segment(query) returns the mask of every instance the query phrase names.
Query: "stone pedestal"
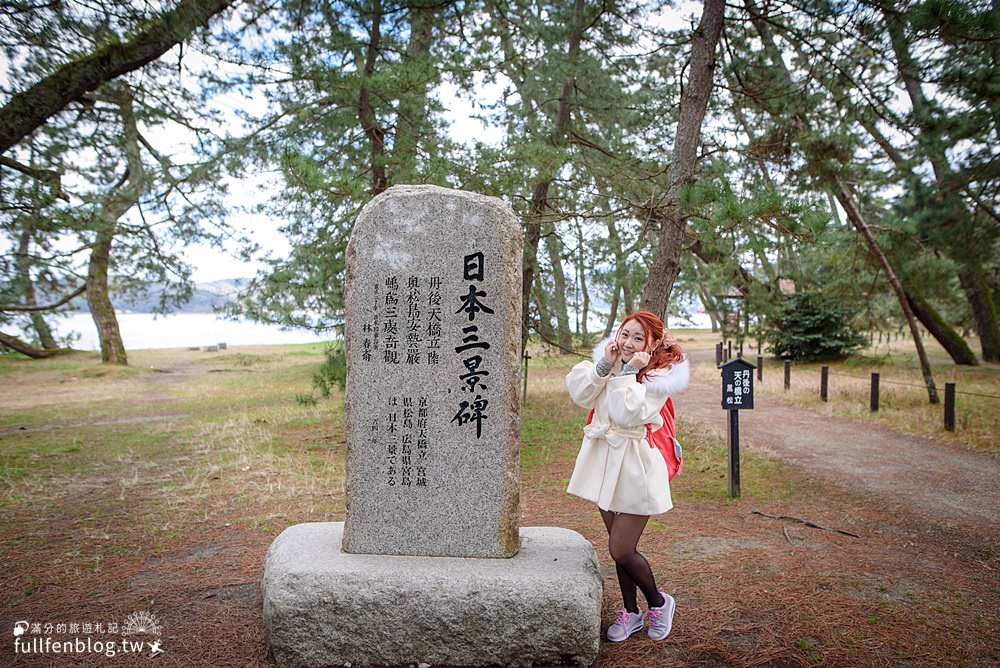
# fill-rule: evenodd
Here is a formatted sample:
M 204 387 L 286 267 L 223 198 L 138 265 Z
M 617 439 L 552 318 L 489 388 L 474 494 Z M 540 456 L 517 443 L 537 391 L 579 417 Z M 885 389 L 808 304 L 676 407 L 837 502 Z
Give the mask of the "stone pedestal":
M 269 641 L 279 666 L 290 668 L 341 666 L 404 666 L 421 663 L 440 666 L 590 666 L 596 661 L 599 645 L 602 583 L 593 546 L 578 533 L 562 528 L 534 527 L 520 529 L 520 552 L 511 559 L 496 559 L 349 554 L 341 551 L 344 523 L 304 523 L 287 528 L 272 544 L 266 557 L 263 580 L 264 618 Z

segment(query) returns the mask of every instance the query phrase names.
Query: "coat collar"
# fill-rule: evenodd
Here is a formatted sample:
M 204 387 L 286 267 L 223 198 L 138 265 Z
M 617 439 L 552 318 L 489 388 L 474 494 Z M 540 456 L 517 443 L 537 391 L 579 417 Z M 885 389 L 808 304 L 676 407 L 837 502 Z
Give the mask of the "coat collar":
M 667 368 L 654 370 L 645 376 L 642 382 L 648 389 L 656 394 L 670 396 L 684 391 L 690 383 L 690 366 L 687 356 L 683 360 Z M 606 345 L 613 340 L 614 336 L 610 336 L 601 340 L 594 348 L 592 352 L 592 359 L 597 365 L 603 357 Z M 620 371 L 622 365 L 620 361 L 615 364 L 613 370 L 616 373 Z

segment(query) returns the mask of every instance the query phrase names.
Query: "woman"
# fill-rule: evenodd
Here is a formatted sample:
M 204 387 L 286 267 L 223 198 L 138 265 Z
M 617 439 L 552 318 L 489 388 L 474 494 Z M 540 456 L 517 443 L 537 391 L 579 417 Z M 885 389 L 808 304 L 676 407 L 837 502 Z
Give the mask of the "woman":
M 645 310 L 627 316 L 614 336 L 595 347 L 594 362 L 585 361 L 576 365 L 565 379 L 572 400 L 581 407 L 593 410 L 567 491 L 597 504 L 609 534 L 609 551 L 615 562 L 624 605 L 608 630 L 609 641 L 622 642 L 649 623 L 648 637 L 661 641 L 670 633 L 675 605 L 674 598 L 657 588 L 649 563 L 635 548 L 650 516 L 668 511 L 672 506 L 666 462 L 660 452 L 648 444 L 646 426 L 655 432 L 663 423 L 660 412 L 669 396 L 686 388 L 690 375 L 688 361 L 660 318 Z M 636 587 L 642 590 L 649 610 L 644 616 L 639 610 Z

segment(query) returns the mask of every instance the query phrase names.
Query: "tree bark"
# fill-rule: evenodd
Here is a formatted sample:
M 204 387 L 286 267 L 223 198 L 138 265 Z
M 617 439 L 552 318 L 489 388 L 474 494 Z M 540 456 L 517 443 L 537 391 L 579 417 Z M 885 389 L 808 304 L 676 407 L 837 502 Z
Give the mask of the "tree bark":
M 555 331 L 551 324 L 551 315 L 546 295 L 548 294 L 543 284 L 540 274 L 536 274 L 533 288 L 535 308 L 538 315 L 537 326 L 537 330 L 543 340 L 556 345 L 559 345 L 556 340 L 557 336 Z
M 954 330 L 929 303 L 907 291 L 906 295 L 914 314 L 929 332 L 942 346 L 948 352 L 955 364 L 975 366 L 979 363 L 974 353 L 959 333 Z
M 419 174 L 417 167 L 419 160 L 418 149 L 421 138 L 427 137 L 428 123 L 428 88 L 437 78 L 435 65 L 429 57 L 434 35 L 434 23 L 436 14 L 441 5 L 437 2 L 424 0 L 410 4 L 410 39 L 407 45 L 406 56 L 411 89 L 400 95 L 396 117 L 392 156 L 393 170 L 392 181 L 399 183 L 411 183 Z
M 606 338 L 611 335 L 617 317 L 620 298 L 620 286 L 616 286 L 614 289 L 610 306 L 610 310 L 609 319 L 603 331 L 603 338 Z
M 722 315 L 720 315 L 719 310 L 715 302 L 708 293 L 704 286 L 699 284 L 698 289 L 706 313 L 710 319 L 711 331 L 714 333 L 721 332 L 721 327 Z
M 584 246 L 585 242 L 582 227 L 578 220 L 576 225 L 577 235 L 577 278 L 580 288 L 580 295 L 581 301 L 580 305 L 581 313 L 578 331 L 584 344 L 588 344 L 590 337 L 588 330 L 588 322 L 590 302 L 589 291 L 587 287 L 587 276 Z
M 571 350 L 573 346 L 572 335 L 568 314 L 567 293 L 567 287 L 564 269 L 562 263 L 562 244 L 560 240 L 554 223 L 547 223 L 544 238 L 551 268 L 554 287 L 551 302 L 551 307 L 557 323 L 556 340 L 562 349 Z
M 626 257 L 616 223 L 612 217 L 607 217 L 606 222 L 608 235 L 614 260 L 614 288 L 609 321 L 604 332 L 604 338 L 610 336 L 617 318 L 617 313 L 619 306 L 619 295 L 627 295 L 628 269 L 626 263 Z M 631 312 L 627 305 L 625 315 Z M 632 301 L 626 297 L 626 303 Z
M 101 47 L 92 53 L 65 64 L 27 90 L 14 95 L 0 111 L 0 154 L 6 151 L 41 125 L 50 117 L 84 94 L 121 75 L 139 68 L 158 58 L 172 47 L 188 38 L 195 29 L 207 23 L 209 19 L 231 5 L 234 0 L 182 0 L 174 9 L 147 23 L 141 32 L 124 44 L 112 43 Z
M 849 219 L 866 240 L 873 254 L 878 260 L 895 292 L 905 319 L 909 327 L 916 347 L 921 369 L 928 393 L 930 403 L 937 404 L 939 401 L 929 362 L 915 318 L 905 293 L 892 267 L 859 210 L 854 203 L 852 194 L 846 186 L 838 183 L 837 199 L 845 211 Z
M 103 221 L 104 226 L 98 233 L 96 241 L 92 247 L 88 268 L 87 285 L 87 302 L 99 336 L 102 362 L 108 364 L 127 365 L 127 357 L 114 308 L 109 296 L 108 277 L 111 252 L 115 229 L 116 220 Z
M 145 188 L 145 172 L 140 154 L 139 135 L 133 110 L 131 91 L 125 84 L 111 89 L 109 98 L 118 108 L 123 126 L 123 137 L 122 148 L 127 162 L 127 172 L 125 180 L 105 196 L 96 216 L 96 238 L 91 250 L 87 280 L 87 301 L 100 339 L 102 362 L 110 364 L 127 365 L 127 358 L 113 305 L 110 299 L 108 280 L 112 246 L 116 232 L 118 220 L 137 203 Z
M 665 319 L 673 284 L 680 272 L 680 258 L 686 231 L 687 216 L 679 204 L 680 192 L 693 181 L 702 124 L 712 91 L 716 60 L 715 53 L 724 20 L 725 8 L 724 0 L 704 0 L 703 10 L 699 25 L 693 37 L 689 80 L 680 104 L 680 114 L 670 170 L 670 183 L 663 208 L 656 215 L 660 223 L 660 236 L 656 253 L 640 303 L 641 308 L 649 310 Z
M 980 344 L 984 361 L 991 362 L 1000 362 L 1000 343 L 996 335 L 998 318 L 996 305 L 992 292 L 981 269 L 967 267 L 960 271 L 959 276 L 962 287 L 968 298 L 973 314 L 977 332 L 980 337 Z
M 703 272 L 700 264 L 696 261 L 694 264 L 694 269 L 696 276 L 696 287 L 705 312 L 709 316 L 712 334 L 720 331 L 720 322 L 724 316 L 720 314 L 720 310 L 716 302 L 710 294 L 705 282 Z
M 46 358 L 61 352 L 59 349 L 47 350 L 40 350 L 21 340 L 14 336 L 0 332 L 0 345 L 12 349 L 34 359 L 39 359 Z
M 372 198 L 388 189 L 385 159 L 385 129 L 380 126 L 371 104 L 370 95 L 367 85 L 363 81 L 357 102 L 357 115 L 362 131 L 368 139 L 371 157 L 370 166 L 372 177 Z M 381 23 L 383 15 L 381 0 L 376 0 L 369 35 L 364 64 L 362 69 L 365 80 L 373 75 L 381 40 Z
M 530 329 L 530 314 L 531 294 L 536 272 L 538 247 L 541 234 L 541 223 L 536 220 L 532 222 L 530 216 L 526 226 L 524 241 L 522 265 L 522 356 L 525 350 Z
M 30 246 L 34 230 L 32 223 L 28 220 L 24 220 L 24 226 L 19 236 L 18 247 L 15 253 L 15 264 L 17 280 L 21 288 L 25 306 L 37 306 L 36 293 L 30 270 L 31 265 L 29 256 Z M 43 349 L 50 350 L 58 348 L 50 328 L 39 311 L 31 311 L 29 317 Z

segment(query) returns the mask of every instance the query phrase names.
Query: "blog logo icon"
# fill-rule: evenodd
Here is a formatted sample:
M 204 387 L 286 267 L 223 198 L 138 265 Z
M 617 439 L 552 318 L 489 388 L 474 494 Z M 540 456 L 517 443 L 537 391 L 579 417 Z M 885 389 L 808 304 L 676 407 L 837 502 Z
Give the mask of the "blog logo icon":
M 29 622 L 24 620 L 16 622 L 14 625 L 13 632 L 14 637 L 20 637 L 26 632 L 29 627 Z

